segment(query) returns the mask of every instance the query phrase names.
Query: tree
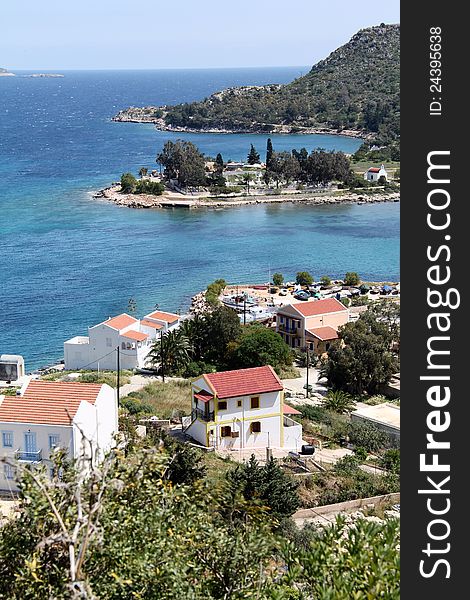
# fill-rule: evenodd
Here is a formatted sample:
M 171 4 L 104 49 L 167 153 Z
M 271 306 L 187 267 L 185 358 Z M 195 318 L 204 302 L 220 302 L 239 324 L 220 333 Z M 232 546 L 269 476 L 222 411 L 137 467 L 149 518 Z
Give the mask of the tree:
M 327 286 L 331 285 L 331 278 L 328 276 L 325 275 L 320 278 L 320 282 L 325 286 Z
M 307 286 L 311 285 L 314 283 L 314 279 L 310 273 L 305 271 L 303 272 L 298 272 L 296 276 L 296 282 L 298 285 Z
M 221 174 L 223 172 L 224 168 L 224 161 L 222 156 L 221 153 L 218 153 L 216 157 L 215 164 L 216 162 L 216 171 Z
M 266 328 L 259 324 L 253 324 L 244 328 L 237 345 L 232 349 L 231 356 L 231 364 L 236 368 L 245 368 L 270 365 L 274 368 L 291 365 L 293 361 L 293 356 L 289 347 L 279 335 L 274 330 Z
M 250 188 L 250 184 L 255 178 L 254 174 L 250 173 L 244 173 L 242 176 L 242 180 L 247 190 L 247 194 L 249 194 Z
M 330 410 L 334 412 L 339 414 L 343 414 L 352 412 L 355 408 L 355 403 L 352 397 L 347 393 L 340 390 L 330 390 L 325 397 L 322 402 L 321 406 L 325 409 Z
M 360 280 L 359 276 L 357 272 L 346 272 L 344 280 L 344 284 L 348 286 L 357 286 L 360 284 Z
M 253 144 L 251 144 L 250 152 L 249 153 L 247 159 L 248 164 L 252 165 L 257 164 L 260 162 L 260 156 L 258 152 L 256 150 Z
M 191 485 L 196 481 L 201 479 L 207 474 L 207 468 L 201 459 L 201 451 L 181 442 L 170 436 L 165 436 L 164 441 L 165 448 L 169 453 L 171 458 L 166 467 L 164 478 L 170 481 L 175 485 Z
M 120 182 L 121 182 L 121 192 L 129 194 L 134 192 L 136 188 L 137 182 L 136 177 L 130 172 L 122 174 Z
M 141 179 L 148 174 L 148 169 L 144 167 L 141 167 L 139 171 L 139 175 L 141 178 Z
M 283 275 L 280 273 L 274 273 L 272 277 L 272 280 L 274 285 L 279 287 L 283 285 L 284 279 Z
M 266 153 L 266 170 L 270 170 L 270 165 L 273 155 L 273 147 L 272 143 L 271 138 L 268 138 L 267 142 Z
M 207 362 L 222 365 L 226 364 L 228 345 L 237 341 L 240 337 L 242 330 L 239 317 L 235 311 L 225 306 L 219 306 L 204 317 L 205 336 L 204 338 L 203 359 Z
M 396 475 L 400 474 L 400 448 L 390 448 L 383 453 L 380 460 L 380 466 L 387 471 Z
M 336 389 L 345 391 L 355 395 L 360 395 L 364 393 L 372 394 L 377 393 L 382 385 L 386 384 L 397 370 L 398 364 L 390 349 L 391 345 L 391 335 L 386 325 L 377 320 L 373 315 L 365 313 L 355 322 L 346 324 L 340 328 L 339 333 L 340 340 L 333 343 L 328 351 L 328 357 L 321 370 L 322 376 L 326 377 L 330 386 Z
M 179 140 L 175 142 L 171 141 L 166 142 L 161 152 L 157 157 L 157 162 L 164 166 L 166 179 L 176 179 L 178 183 L 181 187 L 197 187 L 205 185 L 206 180 L 204 156 L 192 142 Z
M 391 444 L 389 436 L 375 425 L 371 423 L 358 421 L 351 421 L 348 426 L 348 434 L 350 442 L 355 446 L 363 448 L 368 452 L 376 452 Z
M 147 356 L 147 364 L 151 367 L 158 370 L 162 376 L 178 374 L 189 363 L 192 348 L 188 339 L 180 329 L 171 331 L 167 331 L 154 341 Z
M 278 519 L 291 516 L 301 504 L 296 490 L 299 484 L 283 471 L 272 458 L 262 467 L 252 454 L 248 462 L 239 465 L 227 472 L 226 478 L 230 485 L 239 490 L 247 501 L 258 500 L 270 508 L 273 516 Z

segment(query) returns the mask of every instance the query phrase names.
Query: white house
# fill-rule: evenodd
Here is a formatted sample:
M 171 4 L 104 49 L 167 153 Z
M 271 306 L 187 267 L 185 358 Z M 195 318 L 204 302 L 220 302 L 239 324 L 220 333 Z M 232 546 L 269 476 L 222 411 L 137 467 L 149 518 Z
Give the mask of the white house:
M 64 342 L 64 361 L 66 370 L 79 370 L 85 368 L 91 370 L 117 370 L 117 350 L 119 346 L 119 354 L 120 368 L 132 370 L 145 367 L 146 359 L 154 340 L 163 333 L 179 326 L 180 320 L 179 315 L 158 311 L 146 315 L 141 321 L 125 313 L 106 320 L 88 329 L 88 336 L 77 336 Z
M 44 466 L 52 475 L 53 464 L 51 459 L 55 448 L 65 449 L 69 457 L 73 459 L 88 457 L 92 454 L 95 460 L 101 460 L 107 451 L 115 445 L 115 435 L 118 430 L 118 410 L 115 390 L 105 384 L 68 383 L 31 380 L 25 384 L 17 396 L 0 396 L 0 458 L 4 459 L 0 464 L 0 490 L 17 490 L 15 475 L 17 465 Z
M 283 385 L 270 365 L 253 368 L 206 374 L 202 375 L 192 383 L 192 417 L 186 417 L 184 424 L 185 432 L 207 448 L 211 446 L 221 449 L 237 449 L 270 447 L 300 450 L 302 443 L 302 426 L 286 415 L 300 413 L 284 403 Z
M 378 182 L 382 176 L 386 180 L 384 181 L 388 181 L 388 174 L 383 164 L 382 164 L 380 168 L 374 167 L 370 167 L 364 174 L 364 180 L 372 182 Z
M 0 354 L 0 382 L 3 382 L 8 385 L 10 384 L 22 384 L 25 374 L 24 360 L 22 356 L 18 355 Z

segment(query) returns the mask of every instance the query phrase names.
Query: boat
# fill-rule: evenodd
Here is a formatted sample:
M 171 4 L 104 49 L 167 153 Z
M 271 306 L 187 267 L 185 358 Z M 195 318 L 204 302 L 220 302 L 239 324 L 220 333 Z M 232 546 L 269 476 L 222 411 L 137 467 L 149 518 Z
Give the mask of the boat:
M 242 312 L 250 308 L 257 306 L 258 302 L 256 299 L 247 295 L 232 295 L 228 296 L 223 296 L 220 301 L 226 306 L 235 310 L 238 312 Z

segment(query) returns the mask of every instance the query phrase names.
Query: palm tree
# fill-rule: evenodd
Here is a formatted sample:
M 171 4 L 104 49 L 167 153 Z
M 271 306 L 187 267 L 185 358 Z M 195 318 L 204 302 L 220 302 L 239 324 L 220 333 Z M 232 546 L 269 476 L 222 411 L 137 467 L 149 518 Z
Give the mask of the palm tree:
M 186 367 L 190 360 L 191 349 L 191 345 L 188 339 L 182 330 L 177 329 L 173 331 L 168 331 L 162 334 L 160 338 L 156 339 L 153 343 L 147 357 L 147 364 L 160 372 L 163 382 L 166 375 L 174 374 Z
M 206 339 L 207 337 L 205 323 L 205 319 L 202 317 L 197 315 L 190 319 L 185 319 L 180 326 L 180 330 L 187 339 L 189 340 L 191 348 L 191 352 L 193 360 L 198 361 L 203 359 L 204 350 L 207 345 Z
M 139 174 L 141 178 L 142 180 L 143 178 L 143 177 L 147 175 L 148 171 L 148 169 L 144 167 L 143 167 L 139 169 Z
M 322 402 L 322 407 L 329 410 L 339 414 L 343 414 L 352 412 L 355 408 L 355 402 L 351 396 L 347 393 L 343 391 L 339 390 L 333 390 L 328 392 Z
M 250 188 L 250 184 L 254 179 L 254 175 L 250 173 L 244 173 L 242 177 L 243 182 L 247 189 L 247 194 L 249 194 Z

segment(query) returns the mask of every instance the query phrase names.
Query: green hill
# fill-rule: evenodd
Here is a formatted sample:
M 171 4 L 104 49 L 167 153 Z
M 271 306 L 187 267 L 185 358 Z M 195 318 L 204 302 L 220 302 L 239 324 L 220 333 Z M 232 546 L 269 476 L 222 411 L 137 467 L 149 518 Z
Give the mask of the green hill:
M 399 138 L 400 25 L 381 25 L 358 31 L 351 40 L 314 66 L 309 73 L 285 85 L 255 86 L 232 88 L 216 93 L 202 101 L 171 106 L 128 109 L 117 115 L 116 120 L 152 121 L 164 128 L 197 130 L 224 130 L 242 132 L 305 132 L 309 130 L 341 131 L 348 130 L 369 134 L 379 142 L 390 142 Z

